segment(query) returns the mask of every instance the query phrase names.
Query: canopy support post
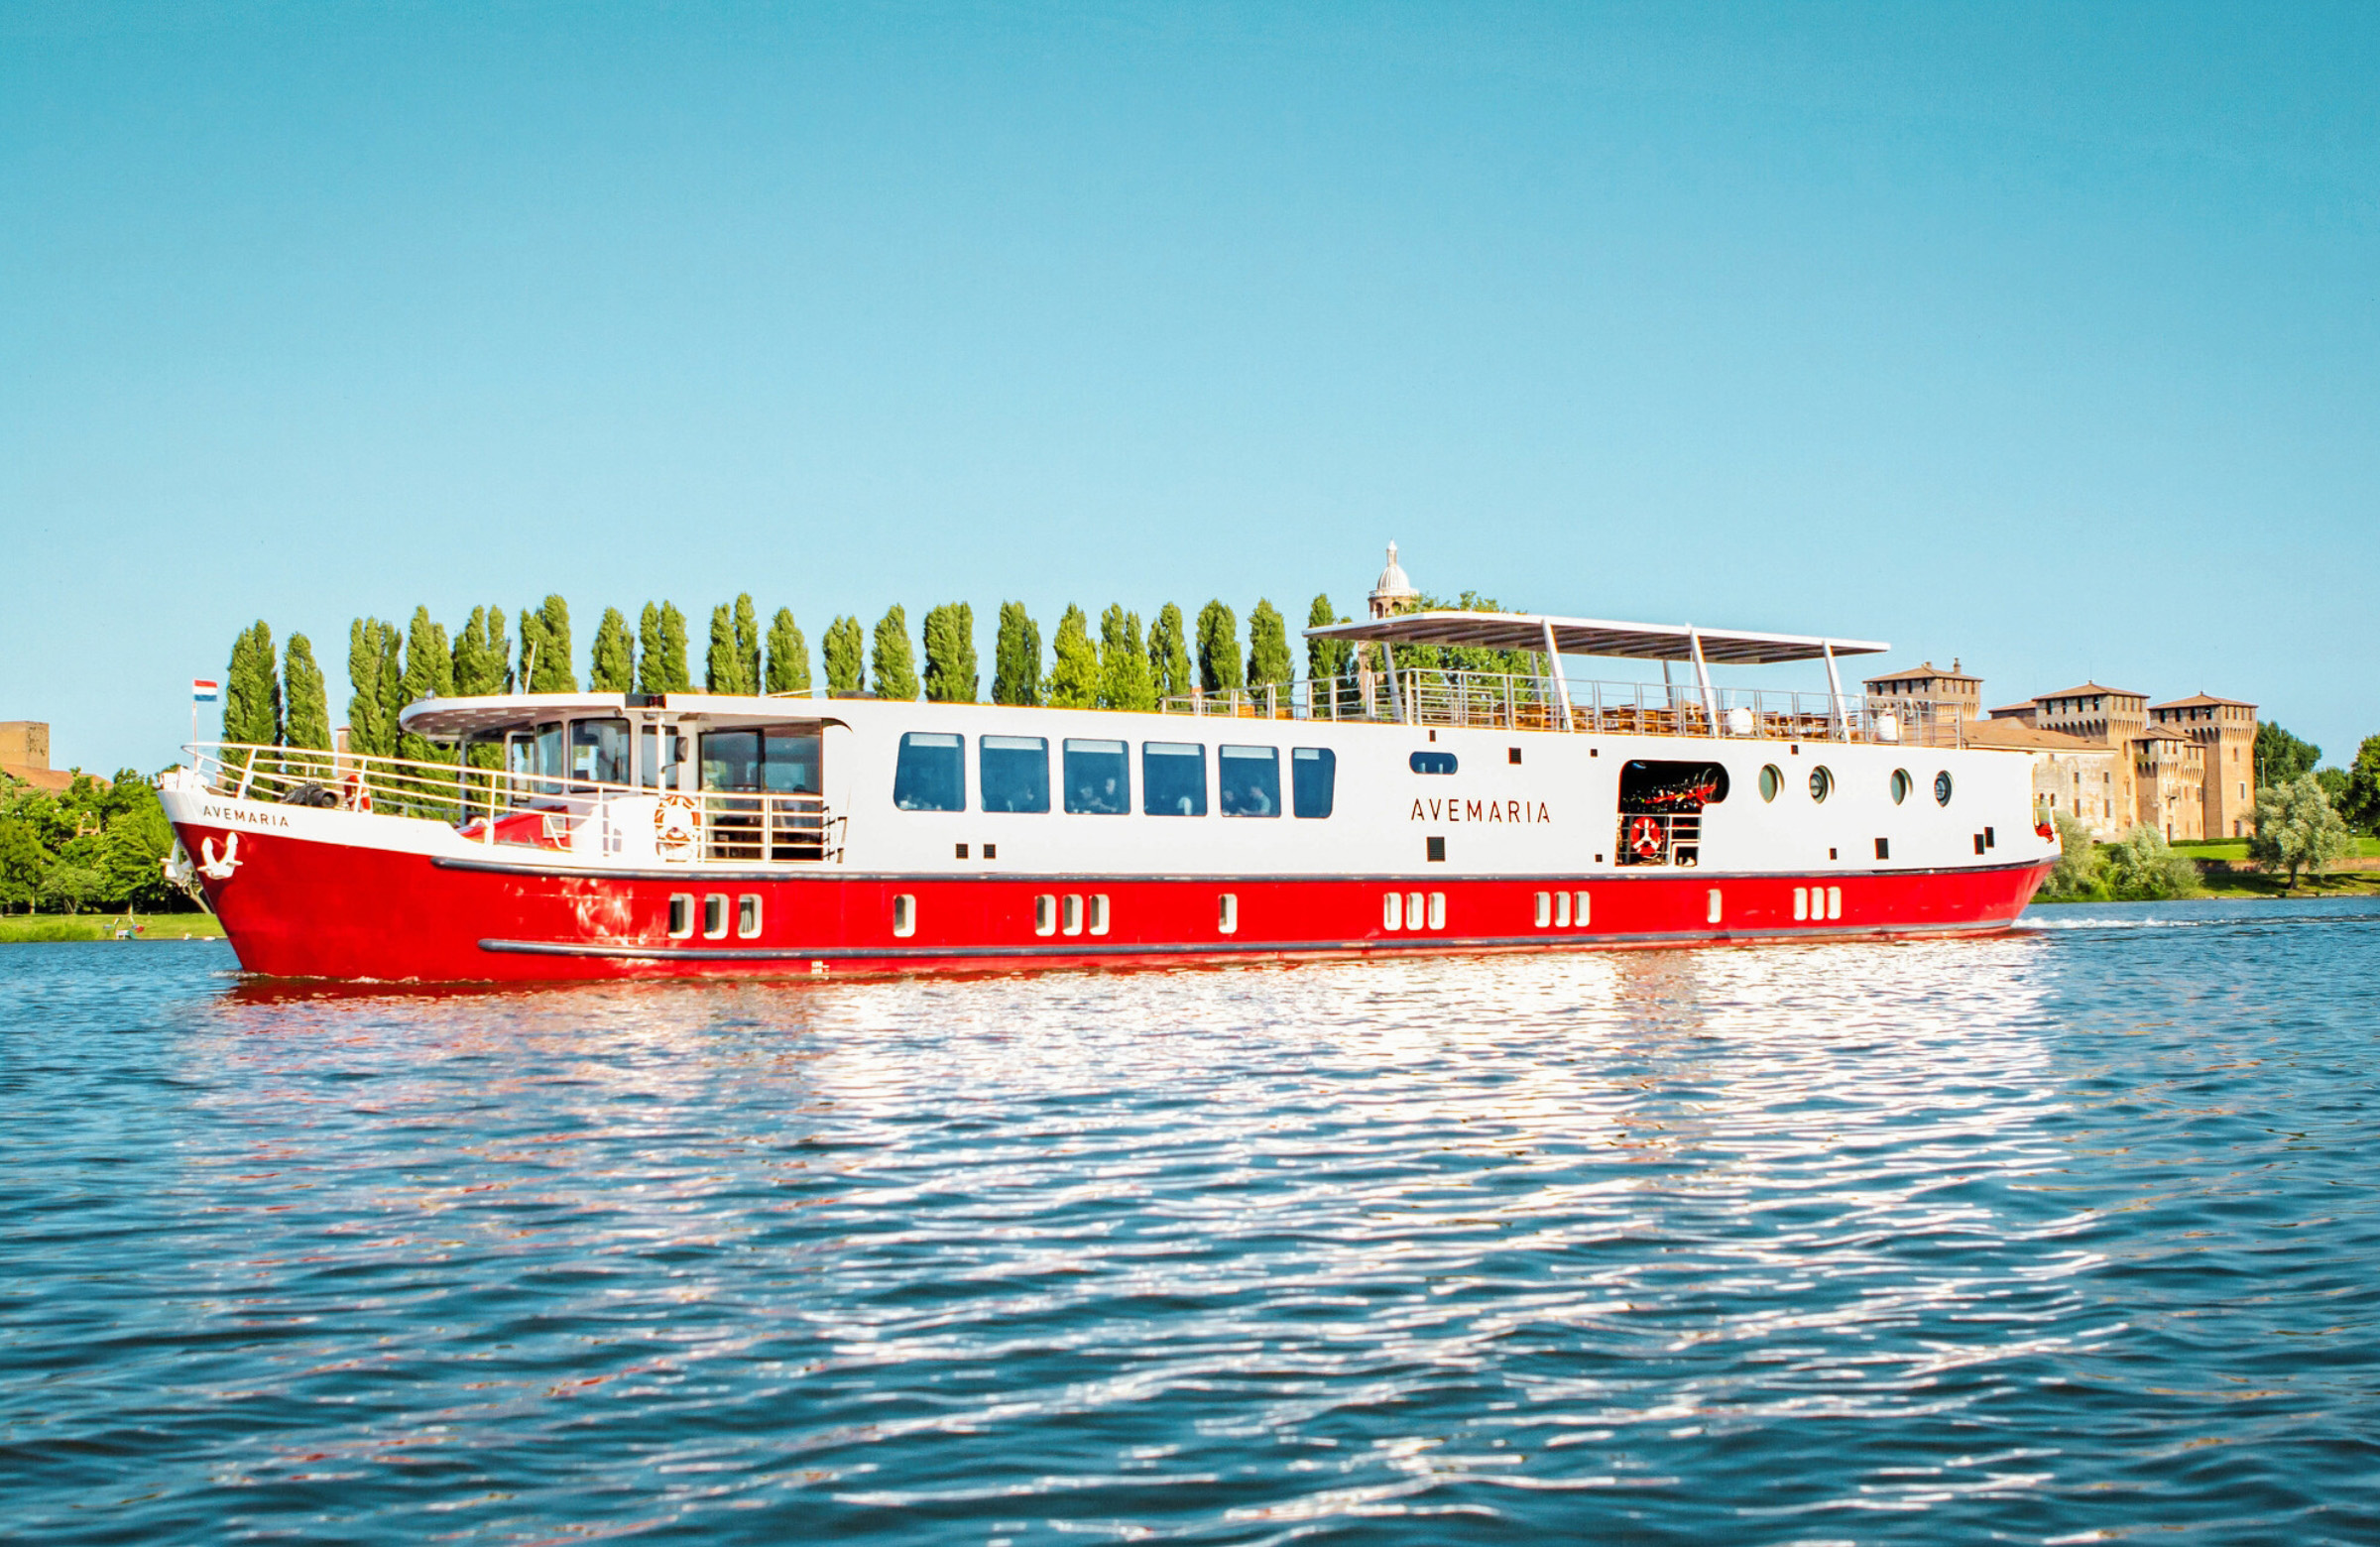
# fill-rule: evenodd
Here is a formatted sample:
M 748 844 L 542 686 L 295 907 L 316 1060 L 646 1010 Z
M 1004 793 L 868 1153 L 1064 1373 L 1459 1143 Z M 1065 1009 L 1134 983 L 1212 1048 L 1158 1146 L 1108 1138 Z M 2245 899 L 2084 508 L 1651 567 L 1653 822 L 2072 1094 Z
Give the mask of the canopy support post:
M 1570 705 L 1559 667 L 1559 653 L 1551 619 L 1540 619 L 1545 649 L 1548 690 L 1558 707 L 1560 728 L 1567 733 L 1575 729 Z
M 1381 640 L 1380 646 L 1384 669 L 1386 677 L 1393 720 L 1398 723 L 1404 723 L 1405 716 L 1401 698 L 1398 690 L 1391 647 L 1386 640 Z
M 1824 642 L 1822 647 L 1830 688 L 1830 735 L 1832 739 L 1846 740 L 1842 691 L 1837 663 L 1830 642 Z
M 1688 637 L 1692 657 L 1704 710 L 1706 715 L 1707 733 L 1713 736 L 1720 735 L 1719 719 L 1714 692 L 1698 631 L 1689 624 Z

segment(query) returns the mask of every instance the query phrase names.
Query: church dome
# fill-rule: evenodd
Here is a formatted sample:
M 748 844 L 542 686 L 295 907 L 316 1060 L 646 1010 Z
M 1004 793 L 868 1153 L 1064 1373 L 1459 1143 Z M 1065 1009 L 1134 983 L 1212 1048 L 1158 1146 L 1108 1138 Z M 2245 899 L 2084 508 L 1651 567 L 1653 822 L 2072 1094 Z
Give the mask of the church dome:
M 1419 594 L 1398 562 L 1396 544 L 1391 540 L 1387 545 L 1385 566 L 1378 577 L 1369 597 L 1371 615 L 1376 618 L 1387 616 L 1418 598 Z

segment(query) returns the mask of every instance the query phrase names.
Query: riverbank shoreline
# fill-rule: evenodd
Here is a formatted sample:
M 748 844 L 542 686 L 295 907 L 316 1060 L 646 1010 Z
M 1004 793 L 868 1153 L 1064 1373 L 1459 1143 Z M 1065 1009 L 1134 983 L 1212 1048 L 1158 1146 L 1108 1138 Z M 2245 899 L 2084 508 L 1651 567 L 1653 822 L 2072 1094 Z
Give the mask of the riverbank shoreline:
M 220 920 L 209 912 L 158 914 L 40 914 L 0 915 L 0 944 L 115 941 L 118 929 L 135 928 L 125 939 L 143 942 L 223 939 L 224 933 Z

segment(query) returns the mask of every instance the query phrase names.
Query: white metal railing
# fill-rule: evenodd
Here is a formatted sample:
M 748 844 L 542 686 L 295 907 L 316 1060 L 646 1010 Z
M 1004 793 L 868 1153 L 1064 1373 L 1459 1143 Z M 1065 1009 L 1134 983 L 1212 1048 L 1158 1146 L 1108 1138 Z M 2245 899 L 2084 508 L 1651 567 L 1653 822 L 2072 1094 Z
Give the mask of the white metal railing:
M 374 812 L 446 822 L 477 843 L 627 860 L 736 864 L 832 861 L 841 858 L 845 821 L 819 795 L 746 790 L 672 790 L 450 763 L 235 744 L 200 744 L 189 747 L 191 766 L 206 786 L 224 795 L 281 804 Z
M 1563 678 L 1556 689 L 1542 676 L 1400 666 L 1394 670 L 1165 698 L 1159 707 L 1166 713 L 1228 717 L 1375 721 L 1424 725 L 1798 741 L 1844 740 L 1940 747 L 1964 745 L 1965 713 L 1956 702 L 1713 686 L 1707 699 L 1694 683 L 1628 683 Z

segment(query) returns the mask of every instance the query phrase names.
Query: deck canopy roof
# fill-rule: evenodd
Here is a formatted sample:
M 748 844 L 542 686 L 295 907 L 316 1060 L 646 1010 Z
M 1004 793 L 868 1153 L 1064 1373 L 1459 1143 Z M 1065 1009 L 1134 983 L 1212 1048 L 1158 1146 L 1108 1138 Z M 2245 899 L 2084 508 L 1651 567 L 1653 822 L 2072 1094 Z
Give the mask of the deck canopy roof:
M 1463 646 L 1543 653 L 1549 628 L 1560 654 L 1685 661 L 1693 659 L 1696 639 L 1707 663 L 1769 664 L 1821 659 L 1830 652 L 1837 656 L 1885 653 L 1890 647 L 1883 643 L 1779 634 L 1519 614 L 1432 611 L 1306 629 L 1307 638 L 1383 642 L 1392 648 L 1399 645 Z

